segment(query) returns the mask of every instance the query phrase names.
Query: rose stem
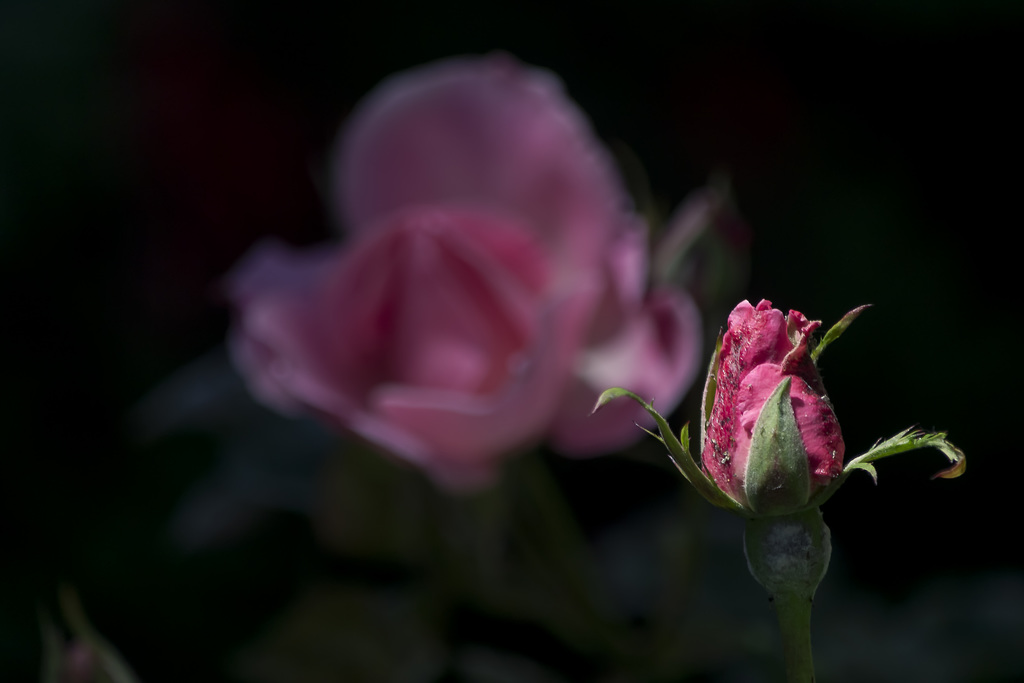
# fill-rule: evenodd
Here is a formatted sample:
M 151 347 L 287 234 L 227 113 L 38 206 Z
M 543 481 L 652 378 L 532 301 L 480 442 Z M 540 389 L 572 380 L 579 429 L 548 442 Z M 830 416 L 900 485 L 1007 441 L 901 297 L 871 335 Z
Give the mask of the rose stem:
M 745 531 L 745 550 L 750 571 L 754 578 L 766 588 L 777 614 L 782 636 L 788 683 L 814 683 L 814 673 L 810 634 L 810 620 L 813 596 L 828 567 L 831 551 L 830 534 L 817 507 L 791 514 L 748 519 Z
M 772 600 L 781 630 L 788 683 L 811 683 L 815 680 L 810 633 L 810 624 L 812 600 L 799 594 L 776 594 Z

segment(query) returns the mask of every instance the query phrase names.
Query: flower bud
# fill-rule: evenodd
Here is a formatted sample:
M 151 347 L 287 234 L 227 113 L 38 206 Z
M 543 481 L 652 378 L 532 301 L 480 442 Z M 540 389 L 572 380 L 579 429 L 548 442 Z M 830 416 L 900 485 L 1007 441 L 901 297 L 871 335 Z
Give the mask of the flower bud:
M 703 441 L 702 458 L 704 469 L 722 491 L 755 515 L 780 515 L 797 511 L 842 473 L 845 448 L 839 426 L 809 348 L 812 333 L 821 325 L 792 310 L 787 317 L 764 299 L 755 307 L 745 300 L 732 311 L 720 350 L 709 369 L 705 410 L 710 404 L 710 416 L 702 416 L 706 434 Z

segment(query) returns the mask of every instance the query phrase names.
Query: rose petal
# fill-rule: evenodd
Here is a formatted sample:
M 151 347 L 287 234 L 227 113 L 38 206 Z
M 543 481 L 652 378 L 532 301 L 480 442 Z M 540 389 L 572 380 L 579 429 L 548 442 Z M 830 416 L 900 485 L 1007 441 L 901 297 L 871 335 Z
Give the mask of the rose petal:
M 738 392 L 736 403 L 739 420 L 733 431 L 729 449 L 733 459 L 728 469 L 737 472 L 744 472 L 754 426 L 767 399 L 786 376 L 791 376 L 790 398 L 803 443 L 809 459 L 810 472 L 822 483 L 826 484 L 842 470 L 845 449 L 839 426 L 828 400 L 818 393 L 801 377 L 788 375 L 780 365 L 764 364 L 758 366 L 745 375 Z
M 552 440 L 557 449 L 568 454 L 586 455 L 615 450 L 636 441 L 642 434 L 635 424 L 652 424 L 649 415 L 631 402 L 617 402 L 603 408 L 598 419 L 587 419 L 600 392 L 612 386 L 625 387 L 650 400 L 664 413 L 672 410 L 692 383 L 701 364 L 702 327 L 698 310 L 690 298 L 678 290 L 659 290 L 651 293 L 647 301 L 615 338 L 600 346 L 587 349 L 577 363 L 577 378 L 556 419 Z
M 603 265 L 605 283 L 600 300 L 596 303 L 588 337 L 588 346 L 602 345 L 621 333 L 623 327 L 643 307 L 647 288 L 647 255 L 648 250 L 646 226 L 637 219 L 629 228 L 624 230 L 609 244 Z
M 226 278 L 224 285 L 225 294 L 238 313 L 228 339 L 229 350 L 257 398 L 284 412 L 293 414 L 316 396 L 322 397 L 315 402 L 345 404 L 344 393 L 327 380 L 335 374 L 328 364 L 333 355 L 330 341 L 320 323 L 320 292 L 341 254 L 336 247 L 322 247 L 300 252 L 274 240 L 266 240 L 253 247 Z
M 500 456 L 517 446 L 540 438 L 557 406 L 589 318 L 597 284 L 582 278 L 573 293 L 551 300 L 546 256 L 521 227 L 479 212 L 425 208 L 392 214 L 374 233 L 345 252 L 323 250 L 302 254 L 278 245 L 264 247 L 245 259 L 229 280 L 229 293 L 239 313 L 231 336 L 236 357 L 259 398 L 292 412 L 302 408 L 358 433 L 398 455 L 423 465 L 448 485 L 472 485 L 488 478 Z
M 817 478 L 820 485 L 827 485 L 842 472 L 845 447 L 838 421 L 827 397 L 801 378 L 794 377 L 790 392 L 795 415 L 809 460 L 809 468 L 812 475 Z
M 581 305 L 590 295 L 583 290 L 575 296 L 556 303 L 542 314 L 542 333 L 524 353 L 521 362 L 501 391 L 493 395 L 472 397 L 462 393 L 398 385 L 382 385 L 372 396 L 372 411 L 390 426 L 400 425 L 403 433 L 411 437 L 405 446 L 418 445 L 407 451 L 397 450 L 398 454 L 422 466 L 443 484 L 455 488 L 471 488 L 490 482 L 502 457 L 541 438 L 559 404 L 568 376 L 565 369 L 571 362 L 584 331 L 586 306 Z
M 529 262 L 532 271 L 543 270 L 544 256 L 527 238 L 524 232 L 488 217 L 466 212 L 425 209 L 401 213 L 380 230 L 385 234 L 353 259 L 356 264 L 331 285 L 335 298 L 331 308 L 343 313 L 344 329 L 339 331 L 339 344 L 358 342 L 365 353 L 360 362 L 373 368 L 373 383 L 395 383 L 488 394 L 506 378 L 508 361 L 536 334 L 536 310 L 544 278 L 543 271 L 525 275 L 506 266 Z
M 557 78 L 549 72 L 524 67 L 510 56 L 499 54 L 484 58 L 451 58 L 390 77 L 359 105 L 348 121 L 337 150 L 334 182 L 344 223 L 353 233 L 367 230 L 381 215 L 415 204 L 462 204 L 505 213 L 529 228 L 560 264 L 571 271 L 579 264 L 588 267 L 603 256 L 607 242 L 622 230 L 629 200 L 606 152 L 598 145 L 584 116 L 565 95 Z
M 763 299 L 755 308 L 747 301 L 741 302 L 730 314 L 728 320 L 729 333 L 723 341 L 722 358 L 730 358 L 734 347 L 738 352 L 733 361 L 739 377 L 757 365 L 764 363 L 781 363 L 787 353 L 792 347 L 787 334 L 787 325 L 785 317 L 781 311 L 771 308 L 771 302 Z
M 762 408 L 770 395 L 786 377 L 779 366 L 772 364 L 762 364 L 745 374 L 736 394 L 736 413 L 739 419 L 735 422 L 728 448 L 731 460 L 730 469 L 737 472 L 745 472 L 753 430 Z

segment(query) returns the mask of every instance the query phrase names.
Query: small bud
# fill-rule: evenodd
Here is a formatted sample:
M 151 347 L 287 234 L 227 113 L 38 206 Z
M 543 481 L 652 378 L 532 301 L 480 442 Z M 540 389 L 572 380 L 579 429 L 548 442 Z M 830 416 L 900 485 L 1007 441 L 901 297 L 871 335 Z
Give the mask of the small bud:
M 804 508 L 815 494 L 829 485 L 842 471 L 845 448 L 838 423 L 809 349 L 811 336 L 821 323 L 807 320 L 801 313 L 792 310 L 787 317 L 764 299 L 755 307 L 745 301 L 733 309 L 718 357 L 712 363 L 708 384 L 714 395 L 709 397 L 710 416 L 705 416 L 706 436 L 702 445 L 702 464 L 719 488 L 754 515 L 781 515 Z

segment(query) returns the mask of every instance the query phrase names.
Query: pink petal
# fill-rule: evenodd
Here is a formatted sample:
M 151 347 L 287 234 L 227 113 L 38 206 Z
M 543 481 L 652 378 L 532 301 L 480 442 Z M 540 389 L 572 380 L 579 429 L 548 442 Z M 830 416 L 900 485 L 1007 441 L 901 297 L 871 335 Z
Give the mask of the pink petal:
M 842 472 L 845 446 L 842 437 L 840 427 L 829 401 L 811 385 L 802 379 L 794 377 L 791 388 L 792 404 L 803 442 L 809 458 L 809 467 L 818 484 L 827 485 Z
M 463 393 L 399 385 L 383 385 L 372 396 L 372 411 L 390 425 L 400 425 L 403 434 L 408 435 L 407 450 L 398 454 L 426 468 L 441 483 L 454 488 L 473 488 L 489 482 L 496 474 L 501 458 L 540 439 L 558 406 L 569 376 L 567 372 L 584 330 L 586 306 L 581 304 L 589 295 L 584 291 L 553 305 L 542 314 L 542 333 L 523 354 L 508 383 L 491 396 L 470 396 Z
M 735 360 L 740 377 L 751 368 L 762 363 L 781 363 L 792 346 L 787 334 L 787 322 L 781 311 L 771 308 L 771 301 L 761 300 L 755 308 L 746 301 L 741 302 L 728 317 L 728 332 L 723 342 L 722 357 L 729 356 L 733 347 L 739 350 Z
M 256 244 L 227 277 L 224 286 L 226 295 L 236 309 L 236 319 L 228 338 L 229 349 L 256 397 L 287 413 L 296 413 L 304 403 L 342 404 L 346 402 L 343 391 L 328 381 L 335 374 L 329 363 L 334 356 L 330 338 L 319 323 L 323 286 L 342 254 L 336 247 L 322 247 L 302 252 L 293 250 L 277 241 L 269 240 Z
M 383 382 L 487 394 L 506 379 L 508 360 L 536 335 L 537 307 L 548 280 L 546 259 L 522 228 L 482 213 L 428 208 L 406 211 L 389 217 L 371 237 L 353 249 L 350 267 L 339 271 L 330 285 L 332 318 L 323 325 L 333 325 L 338 352 L 349 358 L 348 375 L 365 374 L 364 395 Z
M 799 376 L 791 376 L 790 398 L 803 443 L 808 455 L 810 471 L 825 485 L 842 470 L 845 450 L 838 423 L 828 401 Z M 753 428 L 768 397 L 787 375 L 779 365 L 766 364 L 759 366 L 745 376 L 739 392 L 737 403 L 740 416 L 739 427 L 735 432 L 735 457 L 732 464 L 733 471 L 741 472 L 745 470 Z
M 390 77 L 360 104 L 346 125 L 337 150 L 334 183 L 344 223 L 350 230 L 363 232 L 382 215 L 415 204 L 461 204 L 504 213 L 532 229 L 535 236 L 564 267 L 589 266 L 602 257 L 607 242 L 622 230 L 628 199 L 606 151 L 597 143 L 585 117 L 565 95 L 558 79 L 548 72 L 524 67 L 508 55 L 498 54 L 482 58 L 456 58 L 437 62 Z
M 604 284 L 600 300 L 595 303 L 595 312 L 590 324 L 587 344 L 593 346 L 602 345 L 621 333 L 622 329 L 643 305 L 647 286 L 647 254 L 648 250 L 646 226 L 637 219 L 626 229 L 619 233 L 609 245 L 604 256 L 603 269 Z
M 739 419 L 735 422 L 729 449 L 731 460 L 730 469 L 734 472 L 745 473 L 754 426 L 767 399 L 785 377 L 779 365 L 771 364 L 764 364 L 756 367 L 744 376 L 736 394 L 736 414 Z
M 447 486 L 475 486 L 490 478 L 502 455 L 542 437 L 559 402 L 586 329 L 597 288 L 586 277 L 576 282 L 572 293 L 552 296 L 547 257 L 521 226 L 477 211 L 425 208 L 396 213 L 347 251 L 292 252 L 279 245 L 261 248 L 245 259 L 227 283 L 238 317 L 231 336 L 236 358 L 259 398 L 292 412 L 303 409 L 361 435 L 397 455 L 421 465 Z
M 588 417 L 598 395 L 606 389 L 615 386 L 627 388 L 649 400 L 663 413 L 671 411 L 689 388 L 702 363 L 701 352 L 702 327 L 699 312 L 690 298 L 679 290 L 653 291 L 647 301 L 615 338 L 600 346 L 587 349 L 577 365 L 577 378 L 559 412 L 552 437 L 555 448 L 568 454 L 587 455 L 619 449 L 637 440 L 642 434 L 635 424 L 650 425 L 651 421 L 644 411 L 630 401 L 612 402 L 593 418 Z

